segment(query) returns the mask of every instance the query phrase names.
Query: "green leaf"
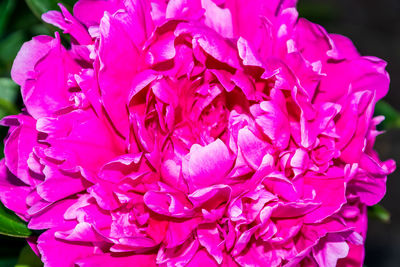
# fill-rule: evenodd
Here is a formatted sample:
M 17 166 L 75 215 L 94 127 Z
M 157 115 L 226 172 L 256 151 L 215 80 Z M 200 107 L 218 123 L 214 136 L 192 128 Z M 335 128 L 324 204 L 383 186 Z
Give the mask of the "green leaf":
M 15 267 L 39 267 L 43 266 L 43 264 L 38 256 L 34 253 L 29 245 L 26 245 L 21 251 L 19 256 L 17 264 L 16 263 Z
M 17 1 L 13 0 L 5 0 L 7 1 L 2 1 L 0 4 L 0 36 L 1 38 L 4 34 L 6 30 L 8 22 L 15 8 L 16 4 Z
M 18 51 L 22 45 L 26 38 L 23 32 L 21 31 L 16 31 L 0 39 L 0 69 L 1 73 L 7 76 L 9 76 L 9 72 L 11 68 L 13 61 L 16 56 Z
M 23 221 L 17 216 L 9 210 L 5 208 L 1 203 L 0 206 L 0 234 L 14 237 L 25 238 L 29 237 L 32 233 L 27 227 L 25 222 Z
M 40 19 L 42 14 L 45 13 L 50 10 L 59 10 L 59 8 L 57 5 L 57 1 L 51 0 L 25 0 L 28 6 L 36 16 Z
M 13 102 L 16 100 L 18 93 L 18 85 L 13 81 L 9 78 L 0 78 L 0 86 L 1 98 L 8 101 Z
M 8 258 L 0 258 L 0 266 L 4 267 L 11 266 L 15 266 L 15 265 L 17 261 L 15 258 L 10 258 L 6 257 Z
M 18 96 L 18 86 L 11 79 L 7 78 L 0 78 L 0 119 L 7 115 L 16 114 L 19 112 L 17 108 L 14 103 L 15 103 Z
M 385 120 L 379 125 L 379 128 L 386 130 L 393 128 L 400 128 L 400 112 L 395 109 L 389 104 L 387 102 L 381 100 L 381 101 L 377 102 L 376 106 L 375 107 L 375 116 L 380 115 L 381 115 L 385 116 Z
M 390 220 L 391 216 L 388 210 L 387 210 L 382 206 L 378 204 L 370 207 L 368 207 L 368 217 L 371 218 L 377 219 L 384 223 L 390 223 Z
M 77 2 L 76 0 L 66 0 L 62 1 L 58 0 L 25 0 L 27 4 L 34 14 L 40 19 L 42 14 L 45 13 L 50 10 L 59 10 L 59 8 L 57 4 L 60 3 L 64 5 L 65 7 L 71 11 L 72 9 L 73 4 Z

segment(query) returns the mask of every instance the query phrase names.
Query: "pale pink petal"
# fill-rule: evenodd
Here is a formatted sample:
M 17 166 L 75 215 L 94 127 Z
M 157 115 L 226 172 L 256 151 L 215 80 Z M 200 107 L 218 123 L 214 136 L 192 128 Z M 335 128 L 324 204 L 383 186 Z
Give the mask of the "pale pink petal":
M 200 244 L 204 247 L 205 247 L 208 252 L 215 260 L 218 264 L 221 264 L 223 260 L 223 253 L 224 241 L 220 238 L 219 231 L 215 224 L 204 224 L 197 228 L 197 235 L 199 239 Z
M 218 139 L 212 143 L 204 147 L 197 145 L 192 146 L 192 147 L 183 166 L 183 174 L 189 186 L 193 191 L 194 189 L 204 187 L 222 182 L 232 167 L 233 159 L 228 149 L 222 141 Z
M 212 28 L 221 35 L 226 38 L 232 38 L 233 34 L 232 17 L 229 9 L 225 8 L 221 8 L 216 5 L 212 0 L 201 0 L 202 6 L 205 10 L 204 17 L 205 15 L 205 19 L 204 24 Z
M 349 250 L 349 246 L 343 239 L 340 235 L 332 234 L 328 234 L 325 238 L 321 239 L 319 243 L 313 249 L 313 254 L 315 259 L 320 266 L 334 267 L 337 263 L 338 259 L 345 258 L 348 254 Z

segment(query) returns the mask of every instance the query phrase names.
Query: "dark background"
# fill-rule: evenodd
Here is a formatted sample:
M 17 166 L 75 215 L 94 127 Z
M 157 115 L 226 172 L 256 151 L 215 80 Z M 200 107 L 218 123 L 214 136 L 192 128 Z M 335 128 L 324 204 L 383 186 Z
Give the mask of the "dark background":
M 339 33 L 351 38 L 362 55 L 372 55 L 386 60 L 389 64 L 387 68 L 392 80 L 389 93 L 385 100 L 398 110 L 400 110 L 400 0 L 299 0 L 298 8 L 301 16 L 322 25 L 330 32 Z M 388 178 L 387 187 L 387 194 L 381 203 L 391 214 L 391 223 L 384 223 L 378 220 L 370 219 L 368 236 L 366 244 L 366 255 L 365 266 L 370 267 L 400 267 L 400 172 L 398 170 Z M 6 26 L 0 29 L 0 77 L 9 77 L 9 71 L 11 67 L 12 61 L 23 42 L 28 40 L 35 35 L 49 33 L 50 29 L 38 20 L 27 7 L 24 0 L 0 0 L 0 5 L 6 2 L 14 1 Z M 400 129 L 393 128 L 378 138 L 376 145 L 382 159 L 393 158 L 400 163 Z M 25 244 L 24 240 L 0 237 L 0 267 L 14 265 L 21 249 Z M 2 127 L 0 134 L 2 140 L 5 133 Z M 4 18 L 0 16 L 0 24 Z M 21 105 L 20 99 L 16 102 Z

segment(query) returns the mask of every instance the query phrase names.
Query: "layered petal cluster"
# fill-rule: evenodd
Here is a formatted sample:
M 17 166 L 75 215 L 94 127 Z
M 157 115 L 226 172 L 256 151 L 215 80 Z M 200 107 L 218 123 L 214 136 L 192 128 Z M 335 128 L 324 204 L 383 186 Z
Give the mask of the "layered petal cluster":
M 377 203 L 384 196 L 386 176 L 395 169 L 394 161 L 381 162 L 373 148 L 380 117 L 373 118 L 374 105 L 388 92 L 389 78 L 385 70 L 386 63 L 377 58 L 360 56 L 350 40 L 342 36 L 328 33 L 320 26 L 298 17 L 295 0 L 169 0 L 78 0 L 72 14 L 61 5 L 61 12 L 51 11 L 43 15 L 43 20 L 58 27 L 71 37 L 67 48 L 59 37 L 38 36 L 23 45 L 12 67 L 12 77 L 20 86 L 26 109 L 20 114 L 3 119 L 2 124 L 11 128 L 5 143 L 5 159 L 0 162 L 0 198 L 3 203 L 29 223 L 28 227 L 41 233 L 32 245 L 46 266 L 310 266 L 362 266 L 366 231 L 366 207 Z

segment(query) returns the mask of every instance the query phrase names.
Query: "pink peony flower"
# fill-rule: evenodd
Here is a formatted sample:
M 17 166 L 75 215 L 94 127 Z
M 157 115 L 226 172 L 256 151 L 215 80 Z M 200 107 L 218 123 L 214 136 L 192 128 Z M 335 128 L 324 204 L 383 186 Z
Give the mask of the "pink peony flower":
M 63 47 L 59 37 L 38 36 L 23 45 L 12 67 L 12 78 L 20 85 L 26 109 L 21 114 L 5 118 L 1 123 L 11 128 L 5 143 L 5 158 L 0 165 L 0 196 L 3 203 L 29 223 L 28 227 L 42 232 L 31 244 L 46 266 L 334 266 L 361 266 L 364 258 L 364 243 L 367 225 L 366 207 L 377 203 L 384 196 L 386 176 L 396 168 L 393 161 L 380 162 L 373 148 L 378 124 L 383 118 L 373 118 L 374 105 L 388 92 L 389 78 L 385 70 L 386 63 L 378 58 L 360 56 L 349 39 L 339 35 L 329 34 L 320 26 L 298 17 L 295 0 L 242 1 L 224 0 L 149 0 L 79 0 L 72 15 L 61 5 L 61 12 L 51 11 L 43 15 L 44 20 L 58 27 L 71 36 L 70 48 Z

